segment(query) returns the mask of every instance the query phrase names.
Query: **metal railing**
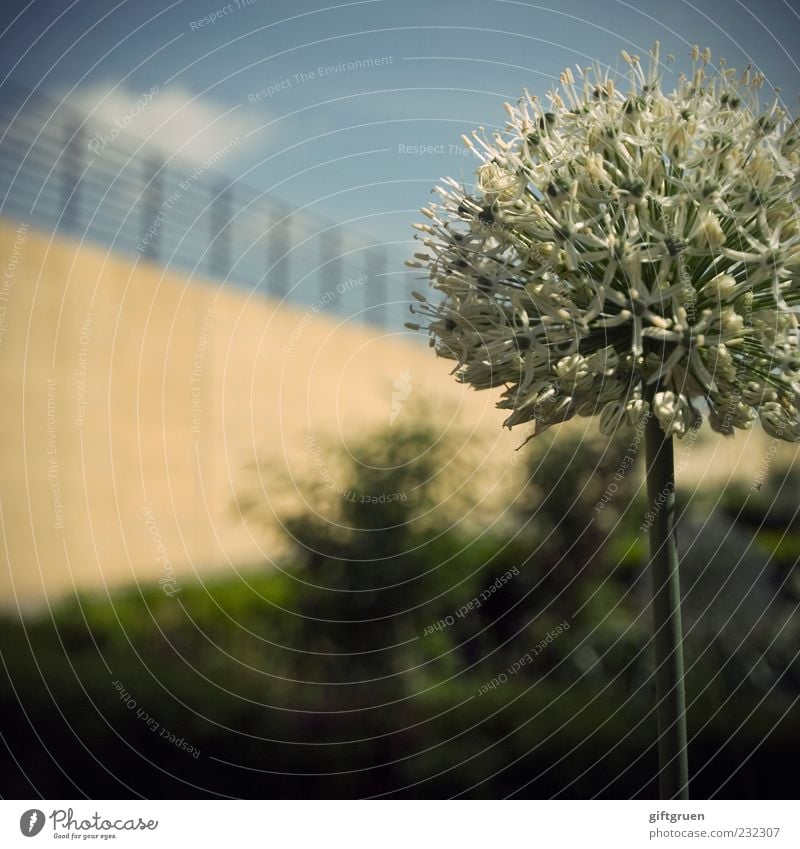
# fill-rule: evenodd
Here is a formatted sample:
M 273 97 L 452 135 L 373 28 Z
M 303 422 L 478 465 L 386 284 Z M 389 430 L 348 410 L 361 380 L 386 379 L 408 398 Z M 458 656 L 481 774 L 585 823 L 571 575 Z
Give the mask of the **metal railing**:
M 217 163 L 228 153 L 224 149 L 197 166 L 171 157 L 148 143 L 136 144 L 128 134 L 102 146 L 93 141 L 91 119 L 67 104 L 9 81 L 0 86 L 0 215 L 26 220 L 44 229 L 53 230 L 173 269 L 231 282 L 301 305 L 317 304 L 319 311 L 351 312 L 369 323 L 385 324 L 387 249 L 352 228 L 306 211 L 226 175 Z

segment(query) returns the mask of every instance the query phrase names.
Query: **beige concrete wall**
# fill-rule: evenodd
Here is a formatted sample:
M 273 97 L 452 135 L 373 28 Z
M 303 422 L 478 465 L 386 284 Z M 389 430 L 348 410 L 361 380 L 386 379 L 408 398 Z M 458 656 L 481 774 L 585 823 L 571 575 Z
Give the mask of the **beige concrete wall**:
M 370 428 L 390 424 L 394 383 L 407 371 L 412 395 L 397 421 L 420 399 L 427 399 L 447 426 L 454 424 L 473 435 L 455 446 L 463 461 L 455 486 L 473 504 L 485 498 L 493 504 L 486 517 L 496 516 L 514 478 L 511 457 L 523 434 L 501 431 L 502 413 L 494 409 L 495 394 L 463 390 L 448 375 L 450 365 L 400 334 L 383 333 L 278 304 L 230 287 L 163 273 L 162 269 L 1 221 L 0 228 L 0 514 L 3 542 L 0 570 L 0 604 L 25 608 L 56 600 L 76 588 L 102 590 L 125 582 L 174 579 L 176 587 L 189 573 L 214 576 L 268 562 L 280 549 L 280 533 L 243 523 L 233 507 L 237 494 L 253 482 L 243 469 L 258 456 L 267 460 L 261 480 L 268 502 L 314 498 L 302 476 L 315 473 L 307 439 L 315 433 L 324 445 L 352 448 Z M 733 475 L 755 476 L 769 444 L 758 430 L 746 439 L 704 441 L 683 466 L 682 478 L 690 484 L 704 478 L 720 484 Z M 784 458 L 795 450 L 780 448 Z
M 503 414 L 492 409 L 492 399 L 464 391 L 448 377 L 449 364 L 434 360 L 427 349 L 402 338 L 290 308 L 232 288 L 162 273 L 162 269 L 34 231 L 18 232 L 16 221 L 0 223 L 0 255 L 6 284 L 0 297 L 0 391 L 3 400 L 0 415 L 0 515 L 4 539 L 0 592 L 4 606 L 32 605 L 76 588 L 94 588 L 192 573 L 215 574 L 265 561 L 274 553 L 277 537 L 246 526 L 231 507 L 247 478 L 242 469 L 257 456 L 269 458 L 264 484 L 270 499 L 287 497 L 286 472 L 303 475 L 309 468 L 308 433 L 334 444 L 352 443 L 372 426 L 389 424 L 393 383 L 408 369 L 413 395 L 429 394 L 443 415 L 473 424 L 488 414 L 498 426 Z M 515 437 L 500 437 L 513 448 Z

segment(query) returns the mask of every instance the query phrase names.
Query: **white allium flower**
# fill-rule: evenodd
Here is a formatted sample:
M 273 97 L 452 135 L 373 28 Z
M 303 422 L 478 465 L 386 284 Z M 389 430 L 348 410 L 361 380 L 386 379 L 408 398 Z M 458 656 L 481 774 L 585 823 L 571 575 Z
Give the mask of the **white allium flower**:
M 637 424 L 652 409 L 665 433 L 683 435 L 707 406 L 711 428 L 726 435 L 759 419 L 771 435 L 800 442 L 800 361 L 797 314 L 800 302 L 800 231 L 795 207 L 800 169 L 800 129 L 774 98 L 764 107 L 758 98 L 764 79 L 747 68 L 741 75 L 694 48 L 692 75 L 679 77 L 676 91 L 662 92 L 658 44 L 645 70 L 637 57 L 622 54 L 631 71 L 626 92 L 598 68 L 564 72 L 545 104 L 526 92 L 516 105 L 505 104 L 510 118 L 505 131 L 488 137 L 483 129 L 464 140 L 481 160 L 474 189 L 447 178 L 435 190 L 440 200 L 422 211 L 429 221 L 416 226 L 425 248 L 409 265 L 425 269 L 443 300 L 418 305 L 438 354 L 457 361 L 457 378 L 479 389 L 505 387 L 498 406 L 508 410 L 507 427 L 534 421 L 536 434 L 575 415 L 599 415 L 603 432 Z
M 691 426 L 693 419 L 692 410 L 685 396 L 671 391 L 662 391 L 655 393 L 653 400 L 653 411 L 663 431 L 668 435 L 673 435 L 683 436 Z

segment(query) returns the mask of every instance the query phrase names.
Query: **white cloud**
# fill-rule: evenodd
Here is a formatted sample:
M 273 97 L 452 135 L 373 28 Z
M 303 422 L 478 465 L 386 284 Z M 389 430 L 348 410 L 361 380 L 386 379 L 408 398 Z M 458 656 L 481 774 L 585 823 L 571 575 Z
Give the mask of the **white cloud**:
M 166 88 L 154 87 L 137 92 L 110 83 L 93 85 L 75 92 L 69 99 L 68 104 L 88 116 L 86 128 L 95 153 L 116 145 L 129 149 L 144 141 L 170 155 L 174 154 L 192 162 L 203 162 L 239 137 L 244 147 L 246 133 L 255 128 L 254 121 L 246 116 L 242 107 L 232 109 L 204 96 L 197 97 L 187 90 L 174 86 Z

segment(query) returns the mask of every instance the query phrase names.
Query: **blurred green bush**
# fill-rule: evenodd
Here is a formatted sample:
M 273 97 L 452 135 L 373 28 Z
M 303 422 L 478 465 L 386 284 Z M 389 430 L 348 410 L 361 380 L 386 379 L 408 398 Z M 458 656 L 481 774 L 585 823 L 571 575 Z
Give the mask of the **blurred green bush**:
M 451 493 L 454 502 L 443 508 L 452 453 L 435 428 L 425 426 L 368 435 L 342 470 L 347 493 L 405 493 L 407 497 L 366 502 L 341 496 L 326 513 L 290 513 L 282 517 L 294 549 L 280 568 L 204 585 L 185 585 L 172 599 L 155 586 L 116 593 L 111 601 L 82 595 L 45 617 L 0 622 L 2 734 L 9 756 L 0 778 L 2 796 L 297 797 L 411 796 L 652 797 L 656 794 L 645 533 L 639 530 L 645 504 L 628 439 L 597 443 L 557 431 L 524 448 L 518 493 L 499 519 L 478 530 L 454 518 L 453 504 L 476 499 L 468 490 Z M 796 703 L 800 688 L 798 597 L 796 477 L 780 469 L 756 492 L 732 488 L 723 495 L 694 492 L 681 518 L 693 796 L 784 797 L 791 754 L 800 742 Z M 258 498 L 248 497 L 239 506 L 258 512 Z

